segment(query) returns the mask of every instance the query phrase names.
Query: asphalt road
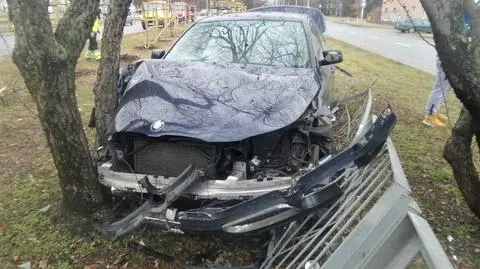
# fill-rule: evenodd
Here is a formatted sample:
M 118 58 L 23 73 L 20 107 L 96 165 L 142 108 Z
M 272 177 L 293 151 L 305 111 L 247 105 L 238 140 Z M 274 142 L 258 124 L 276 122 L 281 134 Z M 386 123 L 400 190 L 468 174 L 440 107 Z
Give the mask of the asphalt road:
M 359 27 L 336 23 L 328 21 L 326 35 L 336 39 L 386 57 L 399 62 L 403 64 L 418 68 L 429 73 L 435 74 L 436 60 L 436 53 L 435 49 L 424 41 L 416 34 L 411 34 L 401 33 L 392 29 L 386 29 Z M 345 55 L 345 59 L 347 60 L 348 55 Z
M 367 28 L 351 26 L 332 22 L 328 22 L 326 35 L 353 45 L 370 51 L 407 65 L 418 68 L 424 71 L 435 74 L 435 63 L 436 57 L 434 48 L 423 41 L 417 35 L 407 34 L 403 34 L 392 29 Z M 14 41 L 13 35 L 5 35 L 0 40 L 0 56 L 7 55 L 12 50 Z M 125 26 L 124 33 L 135 33 L 143 31 L 140 23 L 137 19 L 132 26 Z
M 12 34 L 5 34 L 2 36 L 0 36 L 0 56 L 2 56 L 9 55 L 13 49 L 14 43 L 14 35 Z M 124 33 L 128 34 L 129 33 L 133 33 L 142 32 L 143 30 L 141 25 L 139 21 L 135 21 L 133 25 L 131 26 L 125 26 L 124 31 Z
M 13 48 L 14 40 L 14 36 L 11 34 L 3 34 L 5 35 L 0 35 L 0 56 L 9 55 L 11 52 Z

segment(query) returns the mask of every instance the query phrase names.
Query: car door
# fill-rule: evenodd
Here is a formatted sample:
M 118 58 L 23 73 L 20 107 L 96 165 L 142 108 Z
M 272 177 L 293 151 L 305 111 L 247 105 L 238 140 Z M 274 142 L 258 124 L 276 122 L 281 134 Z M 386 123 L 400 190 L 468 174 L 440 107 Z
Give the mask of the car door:
M 311 38 L 313 46 L 314 51 L 313 53 L 315 58 L 313 64 L 316 74 L 317 80 L 320 85 L 320 90 L 321 92 L 319 98 L 322 98 L 323 102 L 328 106 L 332 100 L 333 96 L 333 81 L 334 77 L 333 74 L 335 71 L 335 65 L 328 65 L 324 66 L 320 65 L 320 61 L 323 60 L 323 51 L 327 49 L 326 42 L 317 25 L 311 20 L 309 20 L 309 25 L 311 32 Z

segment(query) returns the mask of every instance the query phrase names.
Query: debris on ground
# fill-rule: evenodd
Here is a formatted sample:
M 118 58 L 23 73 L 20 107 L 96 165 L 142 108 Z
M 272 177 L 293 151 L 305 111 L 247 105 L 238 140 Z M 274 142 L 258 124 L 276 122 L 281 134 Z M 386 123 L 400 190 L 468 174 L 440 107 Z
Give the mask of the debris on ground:
M 31 269 L 32 267 L 32 263 L 30 262 L 26 262 L 18 266 L 18 268 L 27 269 Z
M 48 205 L 38 210 L 40 211 L 37 212 L 46 212 L 51 208 L 51 204 L 48 204 Z
M 103 264 L 96 263 L 94 264 L 86 265 L 82 268 L 85 269 L 102 269 L 107 267 Z
M 133 242 L 128 242 L 128 247 L 133 250 L 138 251 L 149 257 L 151 257 L 169 262 L 173 262 L 176 258 L 172 256 L 164 253 L 161 253 L 150 248 L 145 246 L 144 244 Z
M 48 268 L 48 264 L 46 260 L 43 260 L 39 262 L 37 268 L 40 269 L 46 269 Z
M 94 69 L 84 68 L 80 68 L 75 71 L 75 76 L 76 78 L 80 77 L 89 76 L 95 76 L 96 74 L 96 70 Z
M 213 264 L 204 264 L 206 265 L 198 266 L 194 266 L 188 265 L 184 266 L 184 269 L 255 269 L 259 267 L 253 264 L 245 265 L 233 265 L 229 264 L 225 265 Z M 314 269 L 316 268 L 311 268 Z
M 453 240 L 453 237 L 450 235 L 447 236 L 447 241 L 450 242 L 454 241 Z
M 140 57 L 139 56 L 126 53 L 120 55 L 120 60 L 125 63 L 125 62 L 129 63 L 134 62 L 140 59 Z

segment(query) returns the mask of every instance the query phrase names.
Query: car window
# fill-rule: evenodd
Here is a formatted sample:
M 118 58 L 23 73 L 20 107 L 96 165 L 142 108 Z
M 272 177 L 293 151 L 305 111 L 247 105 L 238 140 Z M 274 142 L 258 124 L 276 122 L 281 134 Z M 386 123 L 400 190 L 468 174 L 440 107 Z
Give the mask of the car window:
M 325 45 L 325 41 L 318 27 L 310 19 L 310 23 L 309 23 L 311 31 L 312 31 L 312 36 L 311 34 L 313 46 L 317 57 L 317 60 L 319 60 L 323 59 L 323 49 Z
M 199 23 L 195 25 L 178 41 L 164 59 L 171 60 L 179 60 L 213 62 L 226 62 L 289 67 L 299 67 L 306 68 L 311 66 L 310 57 L 307 38 L 302 23 L 295 21 L 242 20 L 232 21 L 227 20 L 211 22 Z

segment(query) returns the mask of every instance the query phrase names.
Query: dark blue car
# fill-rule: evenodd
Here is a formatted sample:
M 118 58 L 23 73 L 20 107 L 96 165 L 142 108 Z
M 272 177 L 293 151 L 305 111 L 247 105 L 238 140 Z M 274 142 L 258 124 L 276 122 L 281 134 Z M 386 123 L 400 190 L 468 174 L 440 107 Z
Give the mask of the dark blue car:
M 245 233 L 265 231 L 283 225 L 312 213 L 321 219 L 347 190 L 344 183 L 356 180 L 345 172 L 349 167 L 362 167 L 368 164 L 383 147 L 396 121 L 392 108 L 388 107 L 369 125 L 371 97 L 368 91 L 336 102 L 331 101 L 332 82 L 335 65 L 343 60 L 340 51 L 328 50 L 323 35 L 325 28 L 323 16 L 319 9 L 291 6 L 277 6 L 257 9 L 243 14 L 201 19 L 189 28 L 168 51 L 154 51 L 150 60 L 140 61 L 122 70 L 117 86 L 118 100 L 116 109 L 111 115 L 112 120 L 106 146 L 100 152 L 99 180 L 114 193 L 119 193 L 122 204 L 134 197 L 136 209 L 119 220 L 107 225 L 95 224 L 96 228 L 104 234 L 119 236 L 126 234 L 146 222 L 157 224 L 168 230 L 181 231 Z M 351 107 L 344 103 L 359 97 L 365 102 Z
M 198 201 L 223 201 L 222 203 L 252 199 L 274 191 L 283 191 L 292 186 L 297 176 L 313 170 L 323 158 L 334 153 L 333 113 L 331 109 L 332 83 L 335 64 L 343 61 L 340 51 L 328 50 L 323 34 L 325 28 L 323 16 L 319 9 L 295 9 L 291 12 L 273 12 L 266 10 L 202 19 L 193 24 L 173 45 L 168 51 L 155 51 L 150 59 L 141 61 L 122 69 L 118 85 L 118 105 L 112 116 L 108 140 L 99 169 L 100 182 L 113 191 L 153 194 L 159 197 L 170 194 L 177 198 L 181 195 L 177 188 L 182 188 L 181 197 Z M 192 177 L 196 177 L 192 186 L 188 185 Z

